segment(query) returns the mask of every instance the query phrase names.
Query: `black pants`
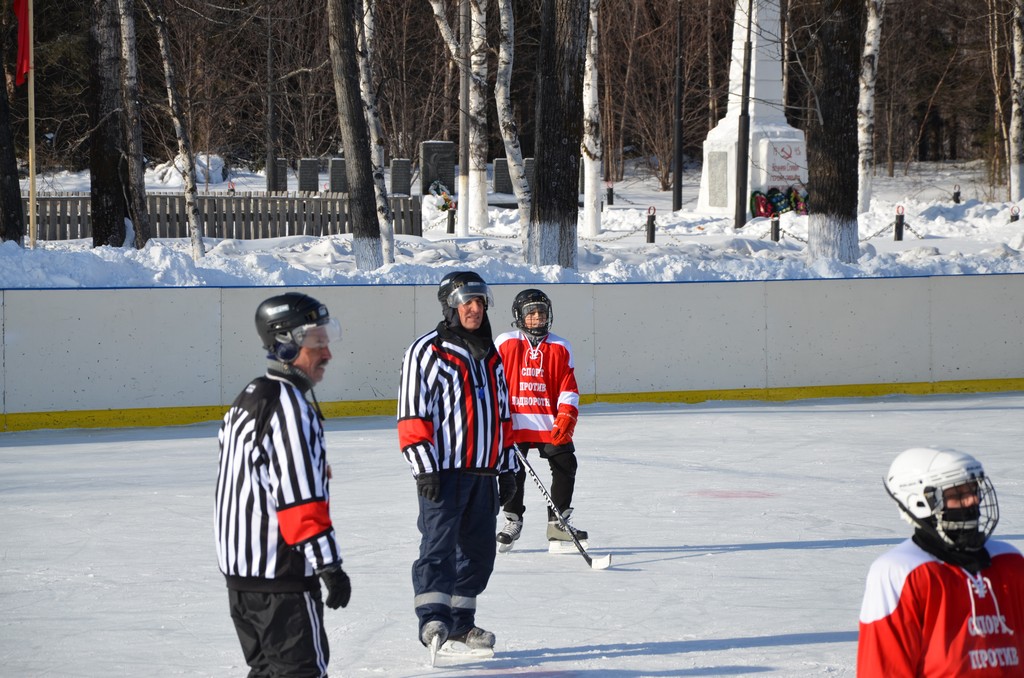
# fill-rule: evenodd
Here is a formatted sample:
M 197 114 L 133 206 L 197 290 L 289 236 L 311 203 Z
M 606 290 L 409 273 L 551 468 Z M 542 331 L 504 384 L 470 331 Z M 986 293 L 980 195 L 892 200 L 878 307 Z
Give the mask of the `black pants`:
M 250 669 L 248 678 L 326 678 L 329 658 L 328 642 L 323 623 L 323 604 L 319 590 L 300 593 L 274 593 L 229 590 L 230 611 L 246 662 Z
M 570 443 L 562 446 L 542 443 L 519 443 L 518 447 L 525 457 L 531 448 L 538 450 L 541 457 L 547 460 L 551 469 L 552 479 L 550 490 L 551 498 L 562 514 L 571 506 L 577 469 L 577 462 L 574 445 Z M 515 495 L 503 507 L 503 511 L 519 515 L 521 520 L 525 512 L 524 489 L 528 482 L 525 469 L 521 469 L 517 474 L 517 489 Z M 554 520 L 554 515 L 549 506 L 547 510 L 548 521 Z

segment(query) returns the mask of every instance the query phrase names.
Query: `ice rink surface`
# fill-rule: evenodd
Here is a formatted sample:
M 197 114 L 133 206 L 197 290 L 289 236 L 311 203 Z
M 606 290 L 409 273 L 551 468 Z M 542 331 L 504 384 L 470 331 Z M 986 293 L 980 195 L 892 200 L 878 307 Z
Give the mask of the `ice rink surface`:
M 334 470 L 332 512 L 354 589 L 348 609 L 326 612 L 333 677 L 424 676 L 636 677 L 643 676 L 855 676 L 857 621 L 864 578 L 873 559 L 911 533 L 882 487 L 882 475 L 898 451 L 918 445 L 953 446 L 978 456 L 996 485 L 1002 517 L 996 536 L 1024 548 L 1024 394 L 1008 394 L 799 401 L 779 404 L 719 402 L 696 405 L 590 405 L 582 408 L 575 440 L 580 461 L 573 522 L 590 532 L 591 552 L 614 557 L 610 570 L 591 571 L 580 556 L 546 553 L 543 499 L 528 486 L 524 534 L 513 553 L 499 556 L 489 588 L 479 600 L 478 623 L 498 635 L 495 659 L 456 667 L 429 668 L 427 653 L 417 640 L 409 567 L 417 555 L 416 496 L 391 417 L 336 419 L 327 422 L 329 455 Z M 247 673 L 228 613 L 226 589 L 216 566 L 212 529 L 213 491 L 217 468 L 216 423 L 181 427 L 0 433 L 0 674 L 13 677 L 243 676 Z M 546 484 L 551 481 L 544 462 L 530 456 Z

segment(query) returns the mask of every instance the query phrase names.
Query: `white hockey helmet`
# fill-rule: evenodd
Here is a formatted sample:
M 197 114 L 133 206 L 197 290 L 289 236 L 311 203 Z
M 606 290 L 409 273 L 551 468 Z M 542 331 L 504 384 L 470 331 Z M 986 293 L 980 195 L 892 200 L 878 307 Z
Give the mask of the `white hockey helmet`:
M 995 529 L 999 516 L 996 494 L 979 461 L 969 454 L 951 449 L 911 448 L 898 455 L 891 465 L 884 481 L 886 489 L 897 503 L 903 518 L 913 525 L 933 532 L 953 549 L 970 551 L 980 549 Z M 947 507 L 946 492 L 957 487 L 961 488 L 959 506 Z

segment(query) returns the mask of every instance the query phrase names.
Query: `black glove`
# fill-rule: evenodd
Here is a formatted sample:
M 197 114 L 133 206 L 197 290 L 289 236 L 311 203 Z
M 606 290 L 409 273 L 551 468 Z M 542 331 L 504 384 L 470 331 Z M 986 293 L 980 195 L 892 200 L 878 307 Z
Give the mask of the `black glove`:
M 340 561 L 320 569 L 317 573 L 326 585 L 328 592 L 325 603 L 331 609 L 343 608 L 347 606 L 351 595 L 351 586 L 349 577 L 342 569 Z
M 440 499 L 440 478 L 438 473 L 434 472 L 422 473 L 415 477 L 418 494 L 429 501 L 437 503 Z
M 498 487 L 499 503 L 503 505 L 512 499 L 517 490 L 517 483 L 515 473 L 509 472 L 504 472 L 499 474 L 498 479 Z

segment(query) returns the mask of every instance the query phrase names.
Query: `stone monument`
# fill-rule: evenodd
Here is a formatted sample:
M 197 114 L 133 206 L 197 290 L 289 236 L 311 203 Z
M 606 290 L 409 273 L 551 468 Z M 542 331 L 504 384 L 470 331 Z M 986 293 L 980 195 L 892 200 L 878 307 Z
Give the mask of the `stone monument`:
M 740 198 L 749 208 L 750 192 L 777 187 L 783 190 L 791 185 L 801 187 L 808 181 L 805 133 L 787 124 L 784 114 L 779 14 L 779 0 L 753 0 L 751 21 L 751 67 L 748 109 L 750 128 L 747 189 Z M 727 114 L 709 133 L 703 145 L 703 162 L 697 212 L 731 216 L 735 214 L 738 138 L 743 71 L 743 58 L 748 26 L 747 0 L 737 0 L 735 12 Z

